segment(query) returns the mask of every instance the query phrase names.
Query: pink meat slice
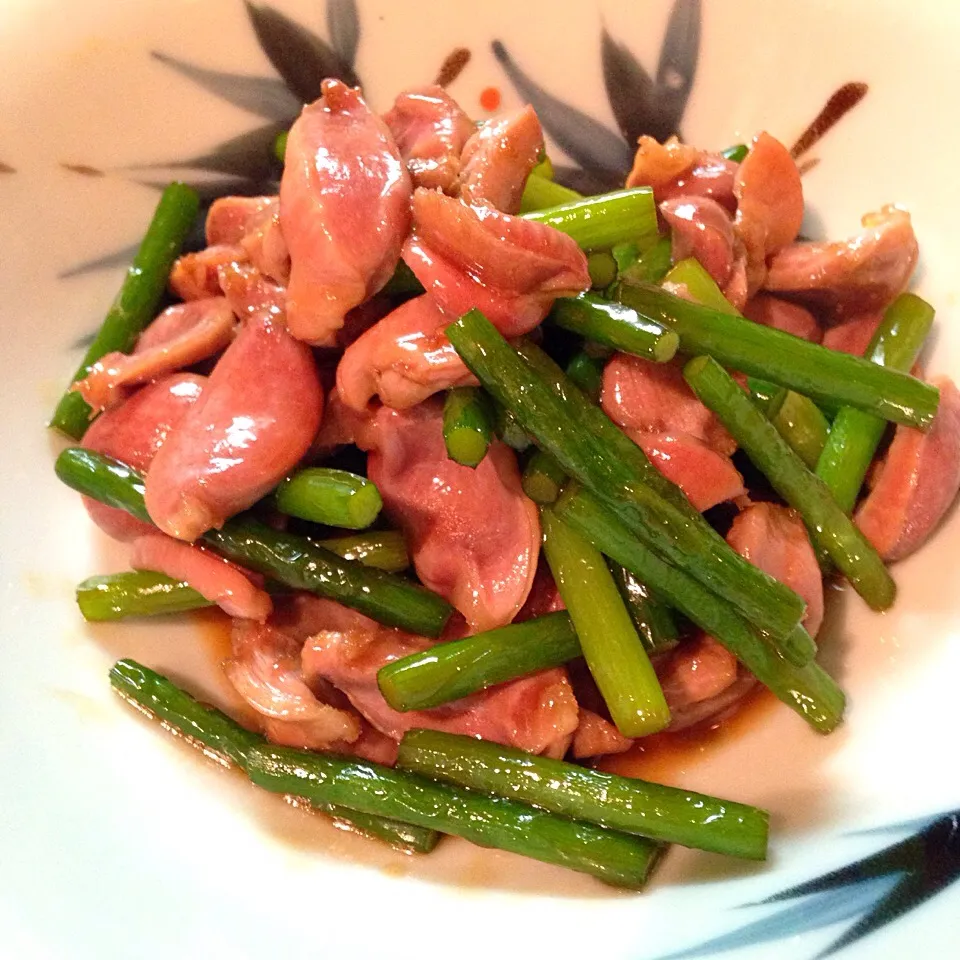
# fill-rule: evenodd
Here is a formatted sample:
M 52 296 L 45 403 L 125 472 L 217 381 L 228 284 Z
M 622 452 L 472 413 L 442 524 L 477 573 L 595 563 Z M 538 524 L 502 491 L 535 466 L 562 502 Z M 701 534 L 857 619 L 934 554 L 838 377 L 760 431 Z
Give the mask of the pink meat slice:
M 594 712 L 581 707 L 579 713 L 579 721 L 569 750 L 575 759 L 580 759 L 622 753 L 630 748 L 634 741 L 622 735 L 614 724 Z
M 214 200 L 209 209 L 205 224 L 205 233 L 208 246 L 221 245 L 240 245 L 252 222 L 264 212 L 275 210 L 279 199 L 275 196 L 226 196 Z
M 184 302 L 220 296 L 222 292 L 219 281 L 219 268 L 236 261 L 246 261 L 247 255 L 242 246 L 221 244 L 208 247 L 200 251 L 183 255 L 174 262 L 169 279 L 170 287 Z
M 673 364 L 661 364 L 628 354 L 616 353 L 605 366 L 602 383 L 601 404 L 606 414 L 625 430 L 675 435 L 682 434 L 698 439 L 717 452 L 727 456 L 734 452 L 737 444 L 712 412 L 699 401 L 683 377 L 681 367 Z
M 762 131 L 755 139 L 747 156 L 740 165 L 735 179 L 734 192 L 738 202 L 733 229 L 744 250 L 748 297 L 764 284 L 767 258 L 794 241 L 800 231 L 804 209 L 801 179 L 795 163 L 786 147 L 768 133 Z
M 255 585 L 244 571 L 236 565 L 200 546 L 185 543 L 155 532 L 137 538 L 132 547 L 131 565 L 134 569 L 155 571 L 185 582 L 209 601 L 215 603 L 231 616 L 264 622 L 274 608 L 269 594 Z
M 873 312 L 849 318 L 829 328 L 823 334 L 822 345 L 830 349 L 860 356 L 865 354 L 882 320 L 883 312 Z
M 503 684 L 432 710 L 401 712 L 393 710 L 385 701 L 376 682 L 377 671 L 389 662 L 433 646 L 429 640 L 383 626 L 359 614 L 342 608 L 331 612 L 329 626 L 306 641 L 302 653 L 304 674 L 309 678 L 320 677 L 336 686 L 374 727 L 397 741 L 407 730 L 420 727 L 479 737 L 531 752 L 562 756 L 578 723 L 578 707 L 565 671 L 560 667 Z
M 279 629 L 250 620 L 234 619 L 231 637 L 232 657 L 224 662 L 224 671 L 237 692 L 260 716 L 270 739 L 282 744 L 317 749 L 356 741 L 361 733 L 361 722 L 351 711 L 340 709 L 320 700 L 304 679 L 300 655 L 301 643 Z
M 291 337 L 280 321 L 268 315 L 256 314 L 245 321 L 240 332 L 218 362 L 201 397 L 160 450 L 147 471 L 145 490 L 146 506 L 155 524 L 165 533 L 190 542 L 210 527 L 219 527 L 229 517 L 246 508 L 270 491 L 305 454 L 318 431 L 322 414 L 323 394 L 310 348 Z
M 218 268 L 218 282 L 234 314 L 242 320 L 253 318 L 270 318 L 282 324 L 285 316 L 286 291 L 263 274 L 258 268 L 247 262 L 233 261 Z
M 290 255 L 282 231 L 280 220 L 279 198 L 265 198 L 270 202 L 248 220 L 245 231 L 240 241 L 240 245 L 249 260 L 263 275 L 284 286 L 288 283 L 290 274 Z
M 499 441 L 492 442 L 484 459 L 474 470 L 448 458 L 442 434 L 443 403 L 432 399 L 404 412 L 382 407 L 358 444 L 369 451 L 368 472 L 380 491 L 388 517 L 404 531 L 419 579 L 430 589 L 445 597 L 461 612 L 475 632 L 509 624 L 527 599 L 535 575 L 540 543 L 540 529 L 537 508 L 523 493 L 514 451 Z
M 819 343 L 823 340 L 824 334 L 814 315 L 801 305 L 766 294 L 760 293 L 751 298 L 743 308 L 743 313 L 748 319 L 761 324 L 793 335 L 810 342 Z
M 346 313 L 379 291 L 394 272 L 410 223 L 411 182 L 406 167 L 387 126 L 367 106 L 359 92 L 336 80 L 327 79 L 322 82 L 323 97 L 305 108 L 290 130 L 280 191 L 280 225 L 291 259 L 287 309 L 288 328 L 295 337 L 316 345 L 333 345 Z
M 536 164 L 544 146 L 542 129 L 535 111 L 528 105 L 515 113 L 490 121 L 474 134 L 466 144 L 461 157 L 460 196 L 465 203 L 476 206 L 488 205 L 508 214 L 519 213 L 521 198 L 528 175 Z
M 527 333 L 543 319 L 556 297 L 574 295 L 589 288 L 590 282 L 585 255 L 571 238 L 546 225 L 504 214 L 489 207 L 472 207 L 439 193 L 417 189 L 413 201 L 414 231 L 404 247 L 404 259 L 442 310 L 454 320 L 473 307 L 481 309 L 506 337 Z
M 860 529 L 886 560 L 902 559 L 918 549 L 933 533 L 955 500 L 960 486 L 960 393 L 951 379 L 943 377 L 931 381 L 940 389 L 940 406 L 932 425 L 926 432 L 899 425 L 871 490 L 856 513 L 856 521 Z
M 123 388 L 155 380 L 213 356 L 226 348 L 232 340 L 235 328 L 235 317 L 226 299 L 221 296 L 172 306 L 161 313 L 140 336 L 133 352 L 129 355 L 117 352 L 108 353 L 94 364 L 86 378 L 73 386 L 92 408 L 98 411 L 114 405 L 123 397 Z
M 716 201 L 732 213 L 735 208 L 734 181 L 738 165 L 722 157 L 680 142 L 676 137 L 671 137 L 662 144 L 650 136 L 640 136 L 632 168 L 626 182 L 626 187 L 651 186 L 657 203 L 679 197 L 705 197 Z
M 628 434 L 664 476 L 679 487 L 697 510 L 703 512 L 720 503 L 733 500 L 746 493 L 742 477 L 730 459 L 695 437 L 682 433 L 662 433 L 628 430 Z
M 206 378 L 189 374 L 176 374 L 141 388 L 120 404 L 104 413 L 93 422 L 84 435 L 83 446 L 121 461 L 142 473 L 147 471 L 156 453 L 172 430 L 176 429 L 192 406 L 200 399 Z M 117 540 L 128 541 L 155 531 L 151 525 L 135 518 L 119 508 L 111 507 L 84 496 L 84 504 L 92 520 L 107 534 Z
M 442 332 L 451 321 L 439 308 L 431 296 L 426 294 L 407 301 L 378 322 L 346 349 L 337 369 L 337 389 L 343 403 L 359 412 L 366 409 L 372 397 L 378 395 L 384 404 L 399 410 L 412 407 L 438 391 L 458 386 L 471 385 L 477 382 Z
M 457 189 L 463 148 L 476 130 L 475 125 L 457 103 L 438 85 L 428 85 L 401 93 L 383 119 L 397 144 L 415 186 L 455 193 Z
M 737 683 L 739 675 L 737 659 L 713 638 L 701 633 L 685 641 L 658 661 L 656 665 L 657 674 L 671 713 L 670 732 L 675 732 L 700 722 L 730 704 L 724 694 Z
M 918 245 L 908 213 L 893 206 L 884 206 L 880 212 L 865 215 L 862 219 L 863 230 L 846 241 L 794 243 L 783 249 L 771 259 L 765 285 L 768 291 L 780 293 L 814 307 L 828 310 L 838 319 L 883 309 L 906 288 L 918 260 Z
M 533 583 L 525 603 L 514 619 L 514 622 L 521 622 L 546 615 L 553 612 L 565 610 L 565 605 L 548 566 L 542 557 L 538 564 Z
M 806 608 L 803 624 L 810 635 L 815 637 L 822 623 L 824 608 L 822 577 L 815 553 L 804 525 L 798 514 L 790 508 L 769 503 L 752 503 L 738 514 L 726 538 L 732 548 L 751 563 L 790 588 L 804 600 Z
M 718 285 L 723 287 L 730 277 L 734 258 L 734 237 L 733 228 L 729 214 L 723 206 L 708 197 L 691 197 L 681 196 L 661 202 L 659 210 L 671 231 L 671 254 L 673 263 L 691 257 L 697 259 Z

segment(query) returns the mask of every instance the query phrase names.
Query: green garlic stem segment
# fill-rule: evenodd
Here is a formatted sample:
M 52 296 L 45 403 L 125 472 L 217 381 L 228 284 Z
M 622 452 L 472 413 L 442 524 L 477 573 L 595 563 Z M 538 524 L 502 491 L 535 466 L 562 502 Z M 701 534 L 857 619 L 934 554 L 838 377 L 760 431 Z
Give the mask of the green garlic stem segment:
M 876 365 L 867 360 L 834 351 L 771 328 L 681 299 L 658 288 L 618 283 L 615 297 L 645 318 L 675 330 L 680 338 L 680 352 L 691 356 L 708 355 L 725 367 L 789 387 L 817 402 L 846 404 L 892 421 L 922 428 L 928 427 L 936 414 L 940 396 L 936 388 L 906 374 Z
M 359 530 L 370 526 L 378 516 L 382 507 L 382 500 L 375 484 L 367 478 L 342 470 L 324 467 L 312 467 L 301 470 L 282 481 L 277 488 L 275 495 L 277 508 L 283 513 L 325 525 Z
M 886 421 L 851 407 L 842 407 L 836 414 L 828 439 L 816 464 L 816 473 L 824 482 L 842 509 L 848 513 L 852 511 L 866 475 L 886 428 Z M 865 354 L 868 361 L 896 370 L 909 371 L 917 359 L 930 330 L 934 317 L 934 308 L 914 294 L 902 294 L 890 305 Z
M 759 808 L 681 789 L 598 771 L 567 762 L 533 755 L 481 739 L 417 728 L 406 733 L 401 743 L 397 762 L 402 768 L 479 792 L 519 800 L 553 813 L 660 841 L 748 859 L 765 860 L 768 840 L 768 814 Z
M 593 546 L 575 531 L 566 525 L 547 507 L 541 510 L 544 554 L 567 610 L 573 622 L 585 660 L 618 730 L 628 738 L 642 737 L 663 730 L 670 722 L 670 715 L 663 692 L 648 655 L 603 558 Z
M 421 587 L 392 574 L 339 557 L 305 537 L 278 532 L 255 520 L 240 515 L 227 521 L 221 529 L 207 531 L 201 539 L 226 557 L 294 589 L 306 590 L 338 601 L 384 624 L 432 637 L 439 636 L 453 609 L 445 600 Z M 145 522 L 150 522 L 143 498 L 143 480 L 135 471 L 116 460 L 81 448 L 70 448 L 60 453 L 55 466 L 57 476 L 68 486 L 99 501 L 125 510 Z
M 537 172 L 536 167 L 528 176 L 521 199 L 520 209 L 522 214 L 538 211 L 549 208 L 582 200 L 583 196 L 576 191 L 561 185 Z
M 589 340 L 660 363 L 669 361 L 676 354 L 680 339 L 674 331 L 640 317 L 636 312 L 620 305 L 609 302 L 590 294 L 582 294 L 576 297 L 557 298 L 550 315 L 554 323 Z
M 875 610 L 885 610 L 894 602 L 896 591 L 894 583 L 876 551 L 833 498 L 823 481 L 806 467 L 798 455 L 724 369 L 711 357 L 696 357 L 684 367 L 684 377 L 702 402 L 715 413 L 754 464 L 767 478 L 778 493 L 801 514 L 816 547 L 825 552 L 868 604 Z
M 456 462 L 469 467 L 476 467 L 485 456 L 494 433 L 493 414 L 489 400 L 480 389 L 473 387 L 463 387 L 447 390 L 443 414 L 443 434 L 448 456 Z
M 777 638 L 788 635 L 800 620 L 805 606 L 797 595 L 738 556 L 687 502 L 680 491 L 665 479 L 638 448 L 540 351 L 526 343 L 521 357 L 478 310 L 470 312 L 446 329 L 447 335 L 469 368 L 498 402 L 510 409 L 520 424 L 571 475 L 599 493 L 628 528 L 673 562 L 740 607 L 751 620 Z M 538 370 L 528 361 L 532 356 Z M 549 380 L 539 371 L 548 371 Z
M 648 587 L 630 571 L 621 565 L 611 562 L 608 566 L 637 632 L 647 652 L 652 655 L 666 652 L 677 646 L 679 634 L 675 619 L 669 607 L 654 597 Z
M 181 183 L 172 183 L 163 191 L 146 232 L 121 287 L 94 340 L 87 350 L 81 364 L 74 375 L 72 383 L 82 380 L 88 375 L 92 366 L 106 354 L 115 351 L 128 353 L 133 349 L 138 335 L 154 318 L 167 285 L 170 270 L 195 222 L 199 208 L 199 197 L 195 191 Z M 93 411 L 78 392 L 68 388 L 59 402 L 49 424 L 75 440 L 81 439 L 93 417 Z
M 554 509 L 560 517 L 608 557 L 628 569 L 643 581 L 658 599 L 682 613 L 726 647 L 779 699 L 805 719 L 813 728 L 825 734 L 833 730 L 842 720 L 845 699 L 843 693 L 828 674 L 813 661 L 800 668 L 787 660 L 725 599 L 707 589 L 687 573 L 668 564 L 630 533 L 603 501 L 576 483 L 570 483 L 564 490 Z
M 633 240 L 642 243 L 657 235 L 657 213 L 652 190 L 648 187 L 639 187 L 575 200 L 524 214 L 525 219 L 544 223 L 572 237 L 582 249 L 587 251 L 607 249 L 623 241 Z
M 389 663 L 378 671 L 377 680 L 382 694 L 390 706 L 401 711 L 430 709 L 462 698 L 491 686 L 564 664 L 580 655 L 581 647 L 569 615 L 562 611 L 441 644 Z
M 76 587 L 76 600 L 82 614 L 88 622 L 113 621 L 134 617 L 182 613 L 215 605 L 186 583 L 153 571 L 129 571 L 120 573 L 90 577 Z
M 266 744 L 265 738 L 244 728 L 220 711 L 200 703 L 165 677 L 131 659 L 117 661 L 110 671 L 110 684 L 124 698 L 158 718 L 189 739 L 224 757 L 248 774 L 250 752 Z M 375 814 L 352 811 L 338 805 L 320 802 L 314 807 L 366 833 L 410 852 L 430 852 L 439 840 L 439 834 L 433 829 L 381 817 Z

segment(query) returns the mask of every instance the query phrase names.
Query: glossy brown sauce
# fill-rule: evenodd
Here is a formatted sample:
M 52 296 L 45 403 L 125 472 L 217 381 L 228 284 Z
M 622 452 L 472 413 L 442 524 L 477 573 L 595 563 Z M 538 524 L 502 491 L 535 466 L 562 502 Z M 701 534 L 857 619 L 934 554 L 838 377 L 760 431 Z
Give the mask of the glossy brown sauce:
M 704 756 L 747 735 L 768 720 L 770 713 L 777 705 L 777 699 L 766 689 L 757 687 L 739 706 L 734 714 L 718 722 L 707 722 L 676 733 L 652 735 L 637 741 L 629 751 L 603 759 L 597 766 L 604 771 L 671 785 L 681 781 L 687 769 Z
M 827 101 L 825 105 L 792 146 L 790 152 L 792 157 L 799 158 L 817 143 L 852 109 L 864 98 L 868 91 L 868 85 L 863 82 L 848 82 L 836 90 Z
M 434 82 L 441 87 L 445 87 L 455 81 L 468 64 L 471 58 L 471 51 L 464 47 L 458 47 L 451 51 L 444 60 L 439 69 Z

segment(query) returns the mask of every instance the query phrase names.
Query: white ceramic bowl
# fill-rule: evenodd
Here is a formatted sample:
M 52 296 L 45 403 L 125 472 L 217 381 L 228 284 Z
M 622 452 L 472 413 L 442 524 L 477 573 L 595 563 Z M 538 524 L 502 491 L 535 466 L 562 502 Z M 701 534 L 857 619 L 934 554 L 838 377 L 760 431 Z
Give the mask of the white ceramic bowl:
M 866 918 L 896 883 L 924 875 L 922 857 L 870 881 L 821 886 L 821 893 L 745 908 L 925 831 L 933 897 L 908 896 L 904 916 L 843 948 L 843 958 L 954 957 L 960 894 L 945 882 L 960 869 L 955 822 L 940 815 L 960 810 L 953 730 L 960 651 L 957 514 L 922 553 L 895 568 L 901 598 L 891 614 L 874 616 L 845 591 L 832 593 L 822 656 L 850 693 L 849 719 L 839 733 L 820 739 L 786 709 L 767 710 L 732 735 L 678 754 L 659 771 L 672 782 L 754 803 L 773 811 L 772 856 L 766 865 L 746 865 L 677 849 L 642 896 L 613 892 L 588 879 L 453 841 L 423 860 L 395 854 L 267 797 L 136 717 L 109 692 L 105 674 L 113 659 L 128 654 L 179 677 L 214 701 L 224 696 L 213 627 L 204 623 L 86 627 L 73 606 L 73 585 L 88 574 L 123 568 L 123 551 L 94 532 L 75 496 L 55 481 L 51 461 L 62 443 L 44 431 L 44 421 L 117 286 L 123 269 L 111 255 L 137 241 L 157 194 L 139 183 L 257 159 L 255 135 L 231 161 L 216 145 L 287 117 L 297 104 L 264 54 L 241 2 L 185 0 L 115 4 L 106 0 L 5 0 L 0 9 L 0 287 L 4 363 L 0 484 L 0 638 L 0 955 L 21 958 L 316 957 L 580 957 L 600 952 L 610 960 L 710 955 L 725 945 L 741 957 L 813 958 Z M 665 80 L 681 88 L 697 52 L 693 89 L 680 127 L 688 140 L 718 149 L 765 128 L 790 143 L 842 82 L 865 81 L 870 93 L 811 153 L 821 162 L 805 176 L 810 233 L 834 237 L 853 232 L 862 213 L 894 200 L 912 211 L 923 251 L 917 289 L 940 309 L 930 372 L 960 372 L 960 326 L 953 322 L 959 288 L 955 119 L 960 88 L 960 7 L 936 1 L 854 0 L 779 4 L 750 0 L 679 3 L 670 33 L 670 3 L 400 3 L 360 2 L 357 68 L 373 105 L 381 107 L 403 86 L 431 80 L 451 49 L 465 46 L 473 56 L 450 91 L 479 117 L 481 91 L 496 87 L 506 108 L 520 101 L 505 62 L 608 129 L 606 136 L 569 112 L 553 110 L 552 129 L 597 157 L 627 153 L 604 92 L 600 38 L 604 28 L 654 74 L 666 32 Z M 349 54 L 353 40 L 351 3 L 283 2 L 282 11 Z M 261 78 L 224 80 L 218 70 Z

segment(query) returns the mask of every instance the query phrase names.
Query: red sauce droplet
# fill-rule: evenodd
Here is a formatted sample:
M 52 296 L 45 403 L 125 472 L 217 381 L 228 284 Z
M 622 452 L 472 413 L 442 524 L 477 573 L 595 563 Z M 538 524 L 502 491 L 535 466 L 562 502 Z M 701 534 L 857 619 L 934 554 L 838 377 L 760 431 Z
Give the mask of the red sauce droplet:
M 479 100 L 482 108 L 489 112 L 495 111 L 499 108 L 501 101 L 501 94 L 498 88 L 494 87 L 487 87 L 481 92 Z

